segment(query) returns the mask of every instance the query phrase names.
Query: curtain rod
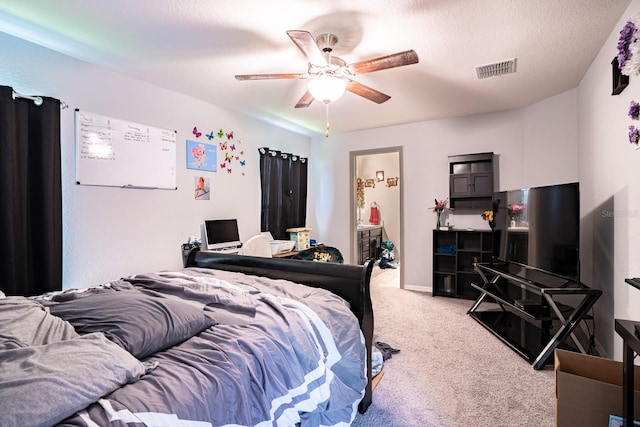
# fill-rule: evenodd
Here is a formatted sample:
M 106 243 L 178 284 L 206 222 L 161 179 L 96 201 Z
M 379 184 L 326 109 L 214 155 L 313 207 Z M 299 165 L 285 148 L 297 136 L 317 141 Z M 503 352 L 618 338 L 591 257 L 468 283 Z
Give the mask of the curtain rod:
M 42 97 L 38 96 L 34 96 L 24 95 L 19 93 L 14 90 L 12 92 L 12 96 L 14 100 L 17 98 L 23 98 L 28 99 L 33 101 L 36 106 L 38 106 L 42 105 L 43 101 Z M 68 103 L 67 105 L 64 101 L 60 100 L 60 109 L 64 109 L 68 108 Z

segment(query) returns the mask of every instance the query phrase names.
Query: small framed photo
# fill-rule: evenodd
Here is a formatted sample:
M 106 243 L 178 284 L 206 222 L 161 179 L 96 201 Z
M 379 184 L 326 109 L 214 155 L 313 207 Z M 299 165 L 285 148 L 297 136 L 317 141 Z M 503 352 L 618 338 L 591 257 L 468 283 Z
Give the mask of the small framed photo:
M 375 183 L 374 179 L 366 179 L 365 183 L 365 187 L 375 187 Z
M 387 185 L 388 187 L 397 186 L 398 184 L 398 177 L 394 177 L 392 178 L 387 178 Z
M 376 174 L 376 181 L 379 182 L 384 181 L 384 171 L 377 171 Z
M 611 62 L 612 68 L 612 95 L 618 95 L 628 86 L 629 82 L 629 76 L 623 75 L 620 70 L 619 65 L 618 58 L 614 57 L 613 61 Z
M 209 177 L 199 176 L 194 177 L 195 191 L 195 200 L 210 200 L 210 181 Z

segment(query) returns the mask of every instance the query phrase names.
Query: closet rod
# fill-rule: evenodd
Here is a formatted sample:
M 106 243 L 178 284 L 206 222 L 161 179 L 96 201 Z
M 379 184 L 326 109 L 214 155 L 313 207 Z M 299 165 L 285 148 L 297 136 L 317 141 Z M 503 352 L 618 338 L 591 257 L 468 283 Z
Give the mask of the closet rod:
M 42 105 L 43 101 L 43 99 L 39 96 L 34 96 L 24 95 L 19 93 L 14 90 L 12 92 L 12 96 L 14 100 L 17 98 L 23 98 L 28 99 L 33 101 L 36 106 L 38 106 Z M 68 108 L 68 104 L 61 100 L 60 105 L 61 109 L 65 109 Z

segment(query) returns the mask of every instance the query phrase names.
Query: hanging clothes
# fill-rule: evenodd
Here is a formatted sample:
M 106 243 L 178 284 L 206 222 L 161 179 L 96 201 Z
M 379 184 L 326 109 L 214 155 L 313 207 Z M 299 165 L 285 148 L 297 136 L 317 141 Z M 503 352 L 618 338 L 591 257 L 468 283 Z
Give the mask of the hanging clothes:
M 372 224 L 378 225 L 379 223 L 379 212 L 377 204 L 375 202 L 371 203 L 369 223 Z

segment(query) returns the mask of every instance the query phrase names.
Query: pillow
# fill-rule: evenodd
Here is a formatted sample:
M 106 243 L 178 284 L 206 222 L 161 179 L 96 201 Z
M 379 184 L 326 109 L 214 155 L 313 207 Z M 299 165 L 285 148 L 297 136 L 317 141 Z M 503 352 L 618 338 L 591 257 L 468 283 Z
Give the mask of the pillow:
M 111 340 L 141 360 L 161 350 L 182 342 L 216 323 L 206 316 L 203 310 L 180 300 L 148 295 L 136 290 L 120 291 L 94 294 L 56 304 L 50 306 L 50 312 L 70 322 L 78 333 L 83 334 L 95 332 L 102 332 Z
M 47 426 L 54 425 L 86 407 L 124 384 L 136 381 L 145 373 L 145 366 L 130 354 L 109 340 L 102 333 L 95 333 L 41 346 L 24 347 L 0 351 L 0 426 Z
M 7 348 L 38 346 L 70 339 L 78 336 L 72 325 L 57 317 L 52 315 L 39 303 L 20 296 L 11 296 L 0 299 L 0 349 Z

